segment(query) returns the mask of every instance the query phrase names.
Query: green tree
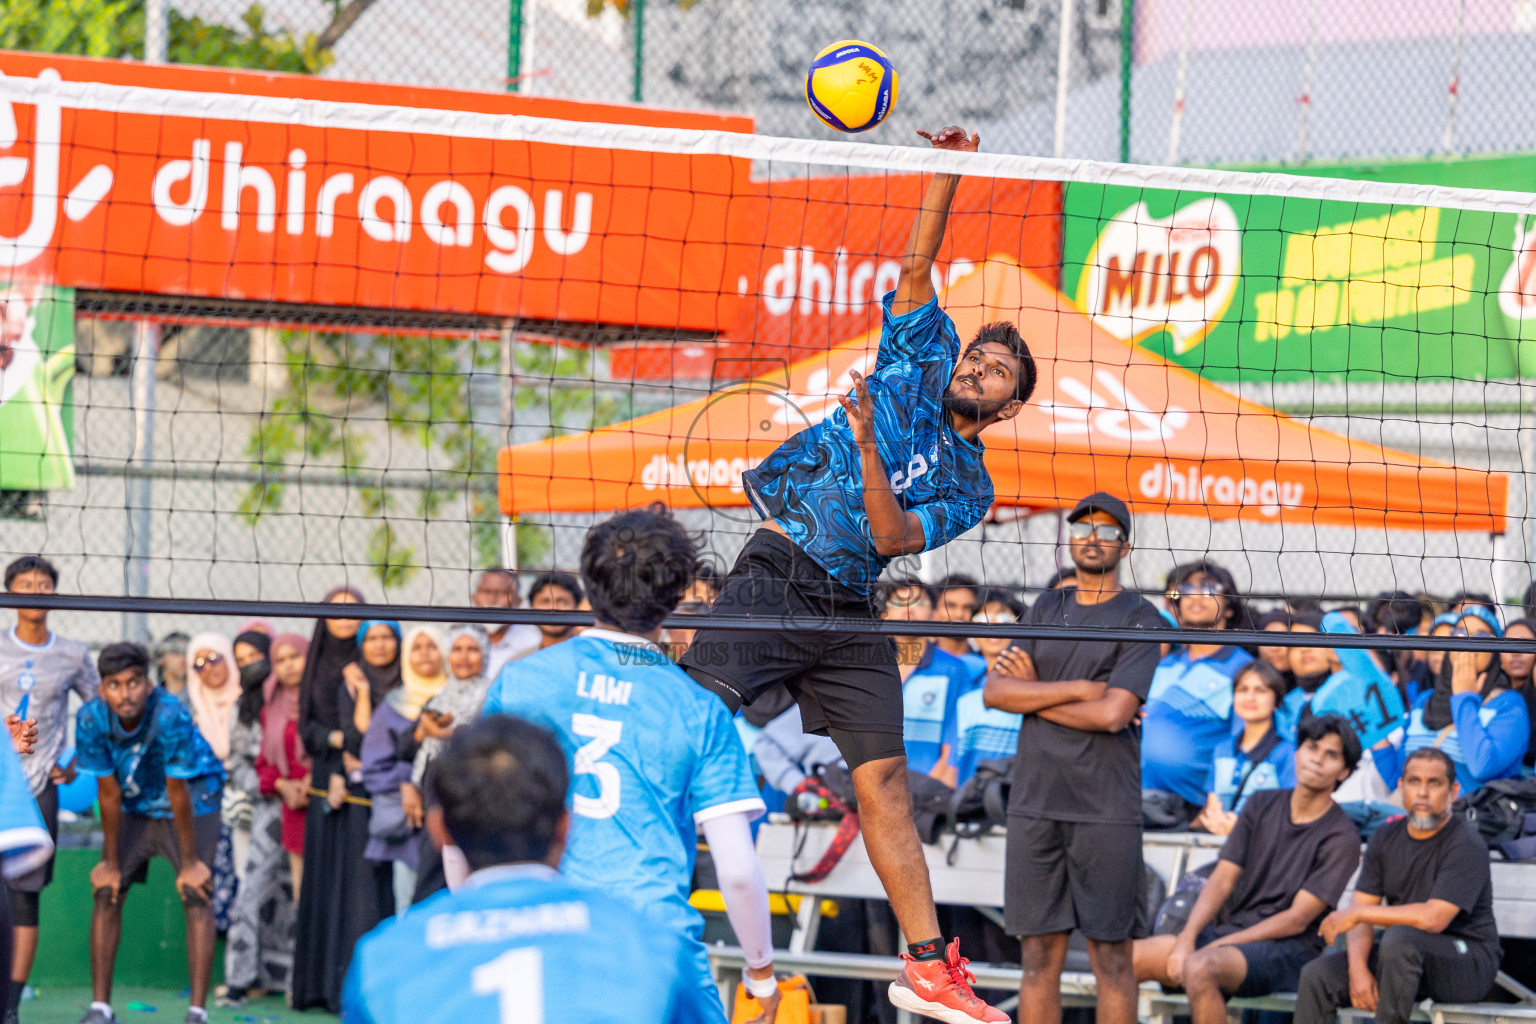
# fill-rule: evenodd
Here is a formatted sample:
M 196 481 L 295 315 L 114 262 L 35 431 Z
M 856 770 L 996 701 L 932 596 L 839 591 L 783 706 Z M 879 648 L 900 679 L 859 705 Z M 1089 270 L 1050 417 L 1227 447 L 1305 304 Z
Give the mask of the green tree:
M 267 26 L 264 7 L 257 2 L 246 9 L 236 26 L 213 23 L 169 9 L 167 16 L 169 62 L 316 74 L 331 64 L 333 47 L 375 0 L 320 0 L 331 9 L 330 23 L 319 33 L 299 33 Z M 146 21 L 144 0 L 6 0 L 0 7 L 0 48 L 72 54 L 106 58 L 142 58 Z

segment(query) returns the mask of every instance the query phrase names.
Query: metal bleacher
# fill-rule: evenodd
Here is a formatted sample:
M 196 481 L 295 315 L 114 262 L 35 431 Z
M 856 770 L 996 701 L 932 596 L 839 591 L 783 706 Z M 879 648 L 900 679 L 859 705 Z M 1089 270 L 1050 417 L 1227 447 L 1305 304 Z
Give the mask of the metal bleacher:
M 796 901 L 794 928 L 787 949 L 775 950 L 775 962 L 780 971 L 877 981 L 894 979 L 901 964 L 886 956 L 818 951 L 814 949 L 824 901 L 839 899 L 884 899 L 884 891 L 868 859 L 860 836 L 826 878 L 816 883 L 798 882 L 792 876 L 818 861 L 836 829 L 828 825 L 796 826 L 777 814 L 759 830 L 757 846 L 770 892 L 814 896 Z M 938 845 L 924 846 L 936 903 L 972 906 L 1001 923 L 1005 837 L 999 830 L 980 837 L 958 840 L 946 835 Z M 1536 938 L 1536 864 L 1492 863 L 1495 914 L 1502 937 Z M 1430 1024 L 1536 1024 L 1536 993 L 1501 972 L 1498 983 L 1519 1001 L 1515 1003 L 1433 1004 L 1427 1000 L 1416 1009 L 1413 1019 Z M 1201 833 L 1146 833 L 1143 859 L 1163 878 L 1171 892 L 1184 874 L 1216 859 L 1223 838 Z M 1173 1017 L 1189 1013 L 1187 999 L 1150 982 L 1141 989 L 1138 1017 L 1150 1024 L 1172 1024 Z M 710 958 L 727 1007 L 744 960 L 738 946 L 711 945 Z M 1022 972 L 1017 965 L 970 964 L 979 988 L 1018 989 Z M 1062 979 L 1063 1006 L 1093 1006 L 1096 985 L 1091 972 L 1064 972 Z M 1245 1009 L 1291 1012 L 1294 996 L 1278 995 L 1262 998 L 1229 1000 L 1229 1015 L 1235 1022 Z M 1340 1024 L 1361 1024 L 1372 1016 L 1352 1009 L 1340 1012 Z M 1016 999 L 999 1008 L 1011 1011 Z

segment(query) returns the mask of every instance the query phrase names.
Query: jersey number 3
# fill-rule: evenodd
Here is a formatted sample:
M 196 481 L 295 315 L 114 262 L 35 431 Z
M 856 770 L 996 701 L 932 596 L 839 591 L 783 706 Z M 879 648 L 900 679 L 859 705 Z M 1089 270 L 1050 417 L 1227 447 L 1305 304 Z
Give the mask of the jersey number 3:
M 608 751 L 619 742 L 623 723 L 584 713 L 575 713 L 571 725 L 573 734 L 590 739 L 574 754 L 574 774 L 579 775 L 594 775 L 598 786 L 598 796 L 594 798 L 580 795 L 573 796 L 573 809 L 577 815 L 594 819 L 612 818 L 620 808 L 620 775 L 617 767 L 601 760 Z
M 471 978 L 473 991 L 478 996 L 494 995 L 498 997 L 500 1024 L 544 1024 L 542 952 L 537 946 L 510 950 L 491 961 L 474 968 Z

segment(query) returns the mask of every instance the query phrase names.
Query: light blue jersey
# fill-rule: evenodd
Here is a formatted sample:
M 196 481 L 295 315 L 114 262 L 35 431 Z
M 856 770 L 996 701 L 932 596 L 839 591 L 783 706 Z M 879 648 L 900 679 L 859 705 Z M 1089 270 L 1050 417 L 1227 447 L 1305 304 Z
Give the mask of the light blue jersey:
M 625 903 L 571 884 L 544 865 L 499 866 L 475 872 L 457 892 L 442 891 L 375 929 L 358 943 L 344 984 L 341 1020 L 347 1024 L 532 1024 L 692 1024 L 720 1016 L 720 999 L 714 994 L 712 1009 L 700 1001 L 710 996 L 694 986 L 682 938 L 657 927 Z
M 725 704 L 674 665 L 657 646 L 636 635 L 590 628 L 582 634 L 507 665 L 487 694 L 482 714 L 509 713 L 551 729 L 572 761 L 572 827 L 560 871 L 574 883 L 619 896 L 665 927 L 685 935 L 693 949 L 701 986 L 714 991 L 702 942 L 703 918 L 688 902 L 700 822 L 741 811 L 755 817 L 765 810 L 744 749 Z
M 1023 715 L 986 707 L 984 700 L 983 676 L 977 686 L 959 698 L 956 709 L 957 731 L 954 760 L 957 771 L 957 788 L 974 776 L 978 765 L 984 761 L 1016 756 L 1018 737 Z
M 930 641 L 926 644 L 921 660 L 902 684 L 903 707 L 903 736 L 909 770 L 928 774 L 939 761 L 946 745 L 953 748 L 956 730 L 955 703 L 969 686 L 975 675 L 962 660 L 941 650 Z

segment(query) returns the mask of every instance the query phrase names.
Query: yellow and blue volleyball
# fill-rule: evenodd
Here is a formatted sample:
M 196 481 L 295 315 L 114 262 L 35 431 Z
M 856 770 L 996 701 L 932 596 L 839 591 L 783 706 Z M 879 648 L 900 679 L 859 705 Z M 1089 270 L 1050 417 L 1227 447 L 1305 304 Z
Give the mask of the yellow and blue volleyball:
M 814 59 L 806 76 L 805 89 L 808 104 L 815 115 L 829 127 L 847 133 L 863 132 L 877 126 L 888 116 L 896 101 L 898 92 L 898 76 L 887 56 L 878 48 L 859 40 L 844 40 L 826 47 Z

